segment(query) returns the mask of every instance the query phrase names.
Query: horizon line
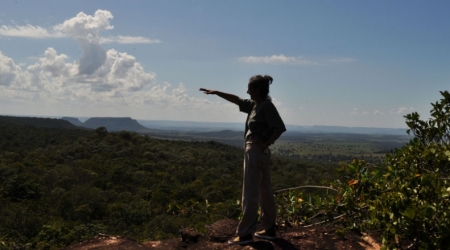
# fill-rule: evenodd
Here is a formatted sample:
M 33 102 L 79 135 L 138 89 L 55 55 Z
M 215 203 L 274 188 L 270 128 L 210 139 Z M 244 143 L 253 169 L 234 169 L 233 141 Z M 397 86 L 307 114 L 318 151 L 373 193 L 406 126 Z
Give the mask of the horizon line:
M 134 118 L 130 116 L 119 116 L 115 117 L 111 116 L 103 116 L 105 117 L 97 116 L 67 116 L 51 115 L 53 116 L 47 115 L 30 115 L 4 114 L 0 114 L 0 116 L 28 117 L 33 118 L 33 117 L 38 118 L 56 118 L 60 119 L 65 117 L 72 118 L 83 119 L 98 118 L 130 118 L 135 120 L 148 121 L 155 121 L 178 122 L 202 123 L 208 123 L 237 124 L 243 124 L 243 122 L 229 122 L 207 121 L 199 121 L 177 120 L 155 119 L 146 119 Z M 297 127 L 331 127 L 352 128 L 356 128 L 379 129 L 409 129 L 406 127 L 376 127 L 356 126 L 334 125 L 322 125 L 318 124 L 310 125 L 286 124 L 286 126 Z

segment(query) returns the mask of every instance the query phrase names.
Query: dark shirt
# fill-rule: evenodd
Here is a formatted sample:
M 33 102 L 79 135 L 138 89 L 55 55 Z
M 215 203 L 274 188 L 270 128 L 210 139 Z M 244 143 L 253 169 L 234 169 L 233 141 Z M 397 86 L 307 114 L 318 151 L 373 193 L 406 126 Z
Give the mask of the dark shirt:
M 286 131 L 285 126 L 276 108 L 272 102 L 268 99 L 264 101 L 257 105 L 256 102 L 250 99 L 240 99 L 238 104 L 240 111 L 248 114 L 245 129 L 245 133 L 244 135 L 245 139 L 252 138 L 256 136 L 260 136 L 264 142 L 268 140 L 272 135 L 276 131 L 282 132 Z

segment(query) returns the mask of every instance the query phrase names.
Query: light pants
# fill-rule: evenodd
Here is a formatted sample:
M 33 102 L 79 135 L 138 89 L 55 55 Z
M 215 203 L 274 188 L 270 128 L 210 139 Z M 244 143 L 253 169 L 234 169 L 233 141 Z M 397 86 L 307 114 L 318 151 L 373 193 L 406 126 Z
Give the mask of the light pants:
M 252 234 L 256 231 L 256 227 L 258 215 L 258 208 L 261 208 L 260 220 L 262 224 L 263 229 L 269 229 L 275 224 L 276 214 L 275 200 L 271 184 L 269 163 L 270 159 L 270 150 L 267 149 L 264 153 L 259 141 L 257 142 L 247 141 L 245 145 L 244 172 L 242 198 L 242 202 L 243 216 L 236 230 L 236 234 L 239 236 L 243 236 Z

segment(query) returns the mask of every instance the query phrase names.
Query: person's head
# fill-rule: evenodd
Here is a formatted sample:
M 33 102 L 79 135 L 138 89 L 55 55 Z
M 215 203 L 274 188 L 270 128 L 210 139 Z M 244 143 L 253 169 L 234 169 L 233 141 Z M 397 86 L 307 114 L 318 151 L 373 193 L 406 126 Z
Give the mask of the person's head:
M 251 77 L 248 84 L 248 89 L 247 93 L 251 95 L 252 99 L 257 98 L 261 98 L 261 100 L 270 99 L 269 92 L 269 85 L 273 82 L 273 78 L 271 76 L 267 75 L 261 76 L 263 75 L 256 75 L 252 77 Z

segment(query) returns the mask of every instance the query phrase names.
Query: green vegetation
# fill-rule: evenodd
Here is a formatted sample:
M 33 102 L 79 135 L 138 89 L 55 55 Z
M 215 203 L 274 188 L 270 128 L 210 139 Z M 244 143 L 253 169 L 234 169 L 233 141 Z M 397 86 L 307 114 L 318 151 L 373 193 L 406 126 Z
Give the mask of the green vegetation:
M 163 140 L 124 131 L 111 133 L 102 127 L 95 130 L 88 130 L 55 128 L 49 124 L 42 124 L 41 128 L 12 126 L 0 126 L 0 222 L 0 248 L 35 249 L 56 249 L 102 233 L 122 235 L 140 241 L 177 237 L 180 227 L 193 227 L 202 232 L 205 225 L 224 218 L 238 218 L 241 212 L 239 203 L 241 194 L 243 149 L 212 141 L 206 142 L 192 142 L 177 140 Z M 307 183 L 319 183 L 324 176 L 331 178 L 330 165 L 310 164 L 278 157 L 273 157 L 273 179 L 275 190 Z
M 407 135 L 405 128 L 404 135 L 369 134 L 347 133 L 314 133 L 308 132 L 302 133 L 298 132 L 294 132 L 283 134 L 271 148 L 272 152 L 277 155 L 287 157 L 294 159 L 299 159 L 310 162 L 331 162 L 335 163 L 343 161 L 350 161 L 355 158 L 363 159 L 371 163 L 382 163 L 387 153 L 391 153 L 395 148 L 400 148 L 414 137 Z M 147 135 L 163 139 L 171 139 L 191 141 L 215 141 L 234 146 L 240 147 L 244 144 L 243 132 L 226 130 L 214 132 L 208 132 L 200 133 L 177 131 L 159 131 L 146 132 Z
M 381 163 L 384 159 L 387 153 L 391 152 L 394 148 L 399 148 L 406 144 L 411 138 L 405 134 L 405 136 L 395 135 L 374 135 L 352 134 L 322 134 L 307 133 L 297 136 L 285 136 L 274 146 L 272 151 L 276 154 L 282 156 L 310 161 L 333 162 L 351 161 L 353 158 L 363 159 L 371 163 Z
M 175 237 L 181 227 L 191 227 L 204 232 L 204 226 L 224 218 L 239 218 L 242 171 L 242 149 L 214 141 L 196 142 L 158 139 L 126 131 L 110 133 L 103 127 L 92 130 L 66 129 L 33 119 L 40 124 L 40 128 L 21 126 L 3 121 L 0 129 L 0 249 L 57 249 L 101 233 L 122 235 L 140 241 Z M 386 148 L 385 139 L 380 139 L 380 144 L 371 144 L 363 140 L 340 144 L 338 139 L 314 142 L 316 150 L 329 150 L 334 147 L 357 152 L 346 156 L 340 164 L 327 160 L 305 162 L 293 156 L 306 147 L 294 147 L 293 142 L 285 141 L 273 151 L 280 153 L 272 158 L 272 177 L 277 199 L 280 226 L 304 226 L 332 224 L 339 226 L 338 235 L 344 235 L 346 230 L 356 230 L 360 232 L 381 231 L 385 249 L 405 248 L 416 249 L 446 249 L 449 244 L 450 222 L 450 92 L 444 91 L 441 100 L 432 104 L 431 119 L 423 121 L 417 113 L 405 115 L 408 132 L 415 136 L 407 144 L 390 151 L 379 161 L 365 158 L 364 154 Z
M 354 159 L 350 164 L 342 164 L 339 169 L 340 177 L 328 184 L 324 192 L 312 195 L 303 191 L 306 187 L 282 192 L 278 201 L 287 223 L 294 224 L 305 224 L 329 222 L 339 223 L 342 227 L 341 233 L 350 229 L 365 232 L 372 230 L 382 231 L 383 243 L 386 249 L 406 248 L 411 249 L 448 249 L 450 228 L 450 127 L 450 93 L 446 91 L 441 93 L 443 97 L 440 101 L 432 104 L 431 119 L 423 121 L 417 113 L 405 115 L 406 123 L 409 128 L 408 133 L 412 133 L 416 137 L 406 145 L 386 155 L 386 159 L 380 164 L 370 164 L 363 160 Z

